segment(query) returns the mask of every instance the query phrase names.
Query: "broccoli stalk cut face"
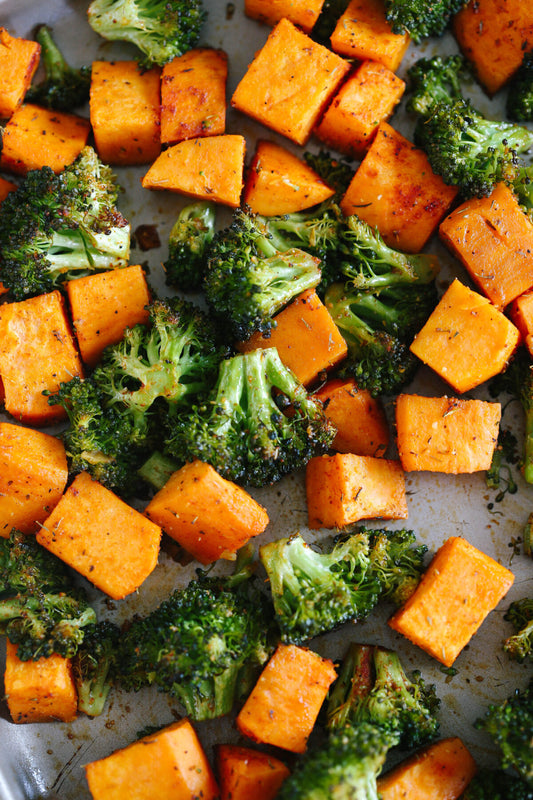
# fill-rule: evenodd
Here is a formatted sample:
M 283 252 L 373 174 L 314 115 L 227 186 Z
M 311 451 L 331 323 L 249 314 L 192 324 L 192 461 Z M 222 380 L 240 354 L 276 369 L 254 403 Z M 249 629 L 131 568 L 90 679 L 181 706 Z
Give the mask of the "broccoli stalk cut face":
M 215 224 L 216 220 L 215 205 L 207 201 L 198 201 L 183 208 L 172 228 L 169 237 L 169 252 L 168 257 L 164 264 L 167 285 L 174 286 L 185 292 L 193 292 L 201 290 L 206 269 L 208 247 L 215 234 Z
M 206 16 L 201 0 L 93 0 L 88 7 L 88 22 L 95 32 L 109 40 L 125 41 L 136 45 L 143 54 L 139 61 L 143 67 L 161 66 L 191 49 L 197 44 Z
M 41 83 L 31 86 L 25 96 L 25 101 L 38 104 L 49 108 L 68 112 L 88 102 L 91 78 L 91 68 L 87 66 L 73 68 L 66 60 L 54 39 L 51 28 L 46 25 L 40 25 L 35 34 L 35 39 L 41 46 L 41 61 L 44 65 L 45 77 Z
M 386 18 L 395 34 L 408 34 L 416 44 L 429 37 L 439 37 L 443 35 L 452 17 L 465 5 L 467 0 L 407 0 L 385 0 Z
M 516 632 L 506 639 L 503 646 L 508 655 L 515 660 L 521 662 L 527 659 L 533 660 L 533 598 L 525 598 L 512 602 L 503 619 L 512 623 Z
M 105 620 L 86 627 L 84 638 L 73 661 L 73 674 L 76 685 L 78 697 L 78 710 L 92 717 L 98 716 L 103 712 L 108 695 L 113 686 L 114 680 L 115 661 L 120 637 L 120 629 L 112 622 Z
M 508 85 L 508 90 L 506 104 L 507 117 L 511 120 L 516 122 L 533 121 L 533 53 L 530 51 L 524 53 L 523 61 L 519 68 L 512 77 Z

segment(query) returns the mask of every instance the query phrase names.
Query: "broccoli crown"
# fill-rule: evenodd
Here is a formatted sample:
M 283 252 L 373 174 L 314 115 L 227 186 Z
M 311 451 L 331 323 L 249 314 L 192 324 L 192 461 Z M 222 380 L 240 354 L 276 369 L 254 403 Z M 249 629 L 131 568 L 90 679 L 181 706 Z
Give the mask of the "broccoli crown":
M 12 529 L 8 538 L 0 538 L 0 595 L 27 594 L 34 594 L 40 592 L 60 592 L 70 587 L 71 579 L 64 562 L 38 543 L 34 537 Z
M 503 646 L 505 650 L 512 659 L 521 662 L 527 658 L 533 660 L 533 598 L 526 597 L 519 600 L 512 602 L 504 617 L 504 619 L 512 623 L 515 633 L 506 639 Z
M 109 40 L 116 40 L 129 42 L 137 46 L 144 53 L 139 63 L 146 68 L 155 65 L 161 66 L 191 49 L 197 44 L 206 16 L 201 0 L 92 0 L 87 11 L 89 24 L 96 33 Z
M 25 101 L 39 104 L 48 108 L 66 111 L 70 111 L 74 108 L 84 105 L 89 99 L 89 95 L 91 79 L 91 67 L 85 66 L 74 68 L 68 64 L 53 37 L 52 31 L 48 25 L 40 25 L 35 34 L 35 39 L 41 46 L 41 61 L 44 65 L 45 73 L 44 79 L 41 83 L 31 86 L 25 96 Z
M 30 171 L 16 190 L 10 193 L 0 207 L 0 248 L 3 257 L 0 263 L 0 278 L 16 300 L 48 292 L 61 286 L 64 281 L 94 272 L 125 266 L 128 262 L 130 243 L 130 226 L 115 206 L 118 190 L 111 170 L 100 161 L 92 147 L 86 147 L 74 162 L 57 175 L 48 167 Z
M 506 102 L 506 111 L 509 119 L 516 122 L 533 121 L 533 52 L 529 51 L 524 53 L 523 59 L 521 65 L 511 78 L 508 87 L 508 92 Z
M 116 655 L 120 638 L 120 628 L 106 619 L 86 627 L 84 637 L 73 661 L 73 674 L 77 689 L 78 697 L 78 710 L 92 717 L 100 715 L 104 708 L 106 700 L 113 685 Z
M 408 70 L 410 96 L 407 103 L 408 110 L 416 112 L 424 117 L 428 116 L 436 103 L 443 102 L 452 102 L 463 99 L 461 84 L 461 79 L 470 73 L 466 61 L 461 55 L 456 54 L 445 57 L 438 55 L 431 58 L 419 58 Z
M 304 161 L 327 183 L 329 187 L 335 190 L 335 194 L 331 202 L 338 203 L 344 195 L 355 173 L 355 170 L 348 160 L 340 159 L 324 150 L 320 150 L 317 154 L 308 151 L 304 153 Z M 325 10 L 328 5 L 328 0 L 326 1 L 323 7 Z M 347 5 L 346 0 L 340 0 L 341 4 Z
M 420 581 L 424 570 L 424 558 L 428 549 L 426 545 L 417 544 L 414 532 L 410 530 L 402 529 L 391 531 L 380 529 L 372 530 L 360 526 L 359 533 L 365 533 L 370 539 L 370 568 L 373 574 L 378 578 L 380 585 L 380 598 L 384 600 L 391 600 L 396 606 L 402 606 L 414 592 Z
M 208 247 L 215 233 L 215 224 L 216 218 L 215 205 L 208 201 L 197 201 L 186 206 L 182 209 L 170 232 L 169 239 L 169 252 L 168 257 L 164 264 L 166 275 L 166 283 L 183 291 L 189 292 L 201 290 L 206 268 Z
M 513 768 L 529 785 L 533 785 L 533 742 L 531 734 L 533 727 L 533 680 L 523 692 L 517 689 L 513 695 L 505 699 L 501 704 L 490 704 L 484 717 L 476 720 L 475 727 L 486 732 L 500 749 L 501 753 L 501 762 L 500 766 L 504 769 Z
M 268 335 L 271 329 L 273 316 L 304 290 L 315 287 L 319 283 L 321 275 L 319 259 L 298 248 L 281 251 L 277 249 L 268 232 L 260 223 L 257 216 L 243 209 L 237 209 L 228 228 L 215 234 L 210 246 L 208 262 L 204 282 L 206 298 L 214 316 L 224 322 L 230 336 L 239 341 L 247 339 L 256 331 Z
M 166 442 L 167 453 L 184 462 L 197 458 L 210 464 L 228 480 L 255 486 L 263 486 L 277 481 L 284 475 L 302 467 L 314 456 L 328 449 L 335 435 L 335 429 L 325 416 L 321 404 L 311 396 L 282 362 L 275 348 L 259 349 L 225 359 L 220 365 L 218 381 L 206 400 L 176 422 L 172 434 Z
M 456 13 L 465 5 L 467 0 L 433 0 L 429 2 L 425 0 L 386 0 L 385 4 L 386 10 L 386 18 L 395 34 L 408 34 L 416 44 L 424 39 L 434 36 L 439 37 L 444 33 L 452 17 Z
M 500 769 L 493 769 L 483 768 L 478 771 L 461 796 L 461 800 L 533 800 L 533 788 L 517 776 Z
M 426 151 L 432 168 L 448 184 L 457 186 L 464 196 L 488 196 L 496 182 L 513 180 L 518 176 L 520 165 L 518 154 L 529 149 L 533 143 L 533 133 L 525 128 L 510 122 L 488 120 L 475 110 L 467 100 L 456 100 L 452 102 L 439 102 L 433 105 L 430 115 L 419 119 L 415 128 L 415 142 Z

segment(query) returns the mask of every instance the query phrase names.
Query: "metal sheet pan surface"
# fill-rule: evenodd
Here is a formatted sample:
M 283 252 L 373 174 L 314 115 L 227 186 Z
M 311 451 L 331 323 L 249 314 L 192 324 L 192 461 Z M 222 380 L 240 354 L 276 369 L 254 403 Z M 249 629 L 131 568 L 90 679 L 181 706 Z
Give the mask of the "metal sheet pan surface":
M 491 701 L 501 701 L 516 688 L 526 686 L 529 667 L 511 663 L 501 650 L 501 640 L 511 632 L 503 616 L 512 599 L 533 594 L 532 561 L 522 554 L 517 543 L 533 506 L 533 488 L 519 480 L 519 491 L 496 503 L 496 492 L 487 489 L 483 472 L 465 477 L 412 472 L 407 475 L 409 517 L 406 524 L 433 553 L 449 536 L 460 535 L 513 571 L 517 579 L 508 595 L 489 617 L 455 663 L 456 675 L 446 675 L 438 663 L 389 629 L 386 623 L 390 607 L 372 614 L 364 624 L 346 625 L 339 631 L 312 641 L 312 648 L 335 659 L 341 656 L 349 639 L 385 645 L 397 650 L 408 668 L 419 668 L 427 681 L 436 684 L 441 701 L 441 734 L 461 736 L 481 765 L 494 763 L 495 752 L 487 738 L 474 729 L 473 723 Z M 145 726 L 163 726 L 181 714 L 181 709 L 164 695 L 151 690 L 130 694 L 114 691 L 104 715 L 92 720 L 82 716 L 72 723 L 15 725 L 11 722 L 5 702 L 0 702 L 0 799 L 5 800 L 27 800 L 54 795 L 65 800 L 85 800 L 89 795 L 82 766 L 130 743 Z M 135 49 L 101 40 L 86 23 L 87 0 L 0 0 L 0 23 L 16 35 L 30 35 L 35 24 L 48 22 L 72 64 L 82 65 L 96 58 L 133 57 Z M 245 17 L 242 1 L 205 0 L 209 15 L 201 43 L 225 49 L 229 56 L 228 98 L 270 29 Z M 149 192 L 139 187 L 144 168 L 116 169 L 124 191 L 120 206 L 135 228 L 141 224 L 156 225 L 162 246 L 138 256 L 149 265 L 151 282 L 162 292 L 166 291 L 160 264 L 165 257 L 169 230 L 184 201 L 176 195 Z M 195 563 L 183 567 L 163 550 L 159 565 L 137 594 L 119 603 L 109 603 L 87 584 L 95 605 L 104 614 L 118 621 L 151 610 L 175 587 L 184 585 L 194 574 Z M 306 528 L 306 501 L 302 475 L 292 475 L 274 487 L 252 492 L 268 509 L 271 522 L 261 541 L 300 531 L 309 541 L 318 540 L 325 532 L 313 533 Z M 280 142 L 297 153 L 299 149 L 230 108 L 227 120 L 227 131 L 245 135 L 249 158 L 259 136 Z M 213 744 L 240 740 L 231 718 L 196 725 L 209 757 L 213 757 Z M 408 390 L 436 396 L 451 393 L 449 388 L 424 367 Z M 442 291 L 454 275 L 466 280 L 465 272 L 435 240 L 430 248 L 439 254 L 442 267 L 438 282 Z M 411 46 L 399 72 L 400 76 L 419 55 L 457 50 L 451 35 L 417 49 Z M 501 97 L 491 101 L 478 90 L 475 103 L 489 116 L 501 114 Z M 412 132 L 412 119 L 403 111 L 403 103 L 391 123 L 409 137 Z M 505 419 L 520 435 L 522 422 L 518 409 L 508 408 Z M 485 386 L 468 395 L 488 399 Z M 229 213 L 221 209 L 218 221 L 223 225 Z M 392 422 L 393 405 L 391 399 L 386 408 Z M 318 150 L 320 145 L 312 140 L 307 148 Z M 0 649 L 0 674 L 5 654 Z

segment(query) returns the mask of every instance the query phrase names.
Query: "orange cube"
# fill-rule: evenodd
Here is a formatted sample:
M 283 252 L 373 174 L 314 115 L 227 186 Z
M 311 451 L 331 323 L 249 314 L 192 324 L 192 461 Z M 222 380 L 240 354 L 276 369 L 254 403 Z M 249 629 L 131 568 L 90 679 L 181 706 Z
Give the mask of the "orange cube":
M 310 33 L 318 18 L 324 4 L 324 0 L 245 0 L 245 11 L 246 15 L 272 27 L 283 18 L 287 18 L 306 33 Z
M 345 56 L 363 61 L 369 59 L 381 63 L 393 72 L 397 70 L 410 44 L 410 37 L 406 34 L 394 34 L 385 16 L 385 6 L 383 0 L 351 0 L 343 14 L 338 20 L 330 39 L 333 51 Z
M 67 381 L 76 376 L 82 376 L 82 366 L 71 331 L 64 300 L 58 290 L 19 302 L 0 305 L 0 372 L 4 386 L 6 411 L 18 420 L 31 425 L 43 426 L 65 418 L 65 412 L 61 405 L 51 406 L 43 391 L 55 392 L 62 381 Z
M 137 165 L 150 163 L 159 155 L 161 148 L 160 125 L 160 83 L 161 73 L 160 68 L 142 69 L 136 60 L 128 61 L 93 61 L 91 72 L 90 103 L 90 116 L 97 152 L 104 162 L 115 165 Z
M 41 523 L 47 518 L 63 494 L 68 478 L 67 458 L 64 446 L 59 438 L 34 429 L 0 421 L 0 536 L 8 537 L 12 528 L 28 534 L 36 531 Z
M 72 321 L 83 361 L 91 367 L 95 366 L 105 348 L 120 341 L 126 328 L 141 323 L 147 323 L 149 318 L 147 306 L 150 301 L 150 294 L 145 274 L 141 266 L 136 265 L 91 275 L 68 281 L 66 287 L 72 314 Z
M 162 488 L 152 499 L 145 509 L 146 516 L 158 525 L 203 564 L 209 564 L 219 558 L 233 558 L 237 550 L 251 538 L 263 532 L 269 523 L 267 512 L 244 489 L 221 477 L 210 465 L 197 460 L 176 471 Z
M 135 591 L 151 573 L 157 564 L 161 534 L 160 528 L 99 483 L 92 480 L 88 473 L 79 473 L 36 535 L 37 541 L 68 564 L 113 599 L 121 599 Z
M 4 27 L 0 27 L 0 118 L 8 119 L 21 104 L 30 85 L 39 63 L 41 48 L 37 42 L 17 37 L 12 37 Z
M 533 289 L 519 296 L 510 304 L 509 311 L 510 316 L 513 322 L 519 330 L 522 340 L 533 358 Z
M 6 198 L 9 193 L 17 188 L 16 184 L 9 181 L 4 178 L 0 177 L 0 202 Z
M 461 537 L 450 537 L 438 550 L 414 593 L 389 621 L 390 627 L 404 636 L 447 667 L 451 666 L 491 611 L 495 608 L 513 584 L 514 574 Z
M 486 298 L 455 279 L 443 296 L 421 330 L 415 337 L 410 349 L 422 361 L 430 367 L 452 386 L 456 392 L 463 393 L 472 389 L 499 373 L 505 368 L 519 341 L 519 329 Z
M 313 40 L 284 17 L 271 32 L 264 46 L 256 55 L 232 96 L 231 104 L 237 109 L 302 146 L 307 142 L 316 123 L 339 85 L 350 69 L 349 63 Z
M 353 379 L 334 379 L 327 382 L 312 395 L 323 403 L 325 416 L 333 423 L 338 431 L 331 447 L 339 452 L 379 457 L 384 455 L 389 443 L 389 428 L 384 410 L 379 400 L 371 395 L 369 391 L 358 387 Z
M 403 467 L 406 471 L 428 471 L 455 474 L 476 472 L 489 469 L 497 442 L 501 412 L 501 403 L 443 397 L 424 397 L 417 395 L 400 394 L 396 401 L 396 424 L 399 456 Z
M 386 121 L 391 117 L 405 90 L 405 82 L 398 77 L 380 62 L 365 60 L 346 81 L 335 96 L 314 131 L 315 135 L 328 146 L 355 159 L 362 159 L 375 137 L 380 123 Z
M 257 333 L 244 342 L 239 343 L 237 347 L 240 352 L 248 352 L 259 347 L 263 348 L 276 347 L 283 363 L 291 369 L 301 383 L 308 386 L 317 380 L 319 376 L 335 366 L 345 358 L 347 353 L 347 345 L 324 305 L 314 290 L 306 290 L 274 317 L 275 323 L 269 338 Z
M 173 144 L 186 139 L 204 136 L 219 135 L 225 133 L 226 113 L 226 86 L 228 70 L 227 54 L 222 50 L 211 48 L 197 48 L 188 51 L 164 65 L 162 72 L 161 91 L 161 141 L 166 144 Z
M 349 453 L 340 453 L 332 455 L 316 456 L 308 462 L 306 470 L 306 487 L 309 527 L 313 529 L 323 528 L 341 528 L 364 519 L 406 519 L 408 515 L 404 473 L 399 462 L 390 459 L 361 456 Z
M 290 773 L 288 768 L 283 762 L 271 755 L 242 746 L 225 744 L 218 746 L 216 751 L 220 788 L 220 800 L 248 800 L 252 797 L 256 800 L 274 800 L 283 782 Z
M 22 661 L 17 657 L 17 646 L 6 640 L 6 659 L 4 679 L 5 695 L 9 711 L 14 722 L 21 723 L 50 722 L 55 720 L 70 722 L 76 718 L 78 699 L 70 660 L 56 654 L 36 660 Z
M 333 662 L 304 647 L 280 644 L 264 668 L 257 682 L 236 719 L 238 730 L 255 741 L 276 746 L 295 753 L 305 752 L 308 739 L 330 686 L 337 677 Z

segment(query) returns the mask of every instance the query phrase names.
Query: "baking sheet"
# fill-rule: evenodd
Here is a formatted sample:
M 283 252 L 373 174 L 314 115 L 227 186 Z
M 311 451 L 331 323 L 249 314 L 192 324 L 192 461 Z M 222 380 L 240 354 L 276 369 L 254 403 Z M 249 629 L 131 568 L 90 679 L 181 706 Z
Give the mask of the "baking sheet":
M 441 735 L 460 735 L 480 764 L 494 764 L 495 751 L 486 737 L 474 730 L 473 723 L 490 702 L 503 700 L 517 687 L 526 686 L 530 668 L 510 662 L 501 649 L 501 642 L 511 631 L 503 616 L 512 599 L 533 594 L 532 563 L 516 546 L 533 505 L 533 489 L 518 478 L 519 491 L 496 503 L 496 492 L 487 489 L 483 472 L 469 477 L 411 473 L 407 475 L 409 519 L 405 523 L 433 553 L 449 536 L 460 535 L 515 572 L 515 585 L 454 663 L 458 673 L 451 677 L 435 661 L 386 626 L 390 607 L 374 612 L 364 624 L 344 626 L 340 631 L 312 641 L 310 647 L 335 659 L 343 654 L 348 638 L 396 648 L 407 668 L 419 668 L 427 682 L 435 683 L 441 701 Z M 16 725 L 11 722 L 5 702 L 0 702 L 0 797 L 4 800 L 25 800 L 54 795 L 65 800 L 84 800 L 90 797 L 82 766 L 132 742 L 144 727 L 165 725 L 181 714 L 179 706 L 162 694 L 150 689 L 132 695 L 114 689 L 103 716 L 92 720 L 82 715 L 70 725 L 61 723 Z M 0 0 L 0 23 L 15 35 L 30 35 L 36 23 L 51 23 L 58 41 L 73 64 L 89 63 L 95 58 L 108 59 L 134 57 L 135 49 L 100 39 L 86 23 L 87 0 Z M 166 258 L 169 229 L 185 201 L 176 195 L 149 192 L 140 188 L 140 178 L 148 168 L 116 169 L 125 192 L 119 205 L 135 229 L 140 224 L 156 225 L 163 246 L 145 253 L 133 250 L 132 261 L 147 262 L 151 283 L 166 292 L 160 264 Z M 242 0 L 233 3 L 205 0 L 209 14 L 201 43 L 225 49 L 229 56 L 228 99 L 255 52 L 265 41 L 270 29 L 245 17 Z M 163 550 L 158 567 L 137 594 L 117 604 L 108 600 L 84 583 L 99 612 L 119 622 L 137 612 L 143 614 L 155 607 L 174 587 L 184 585 L 194 574 L 195 563 L 184 567 Z M 291 475 L 273 487 L 251 492 L 269 511 L 270 523 L 260 542 L 299 531 L 311 542 L 329 532 L 310 532 L 306 527 L 306 506 L 303 475 Z M 269 138 L 298 153 L 298 148 L 229 108 L 226 130 L 245 135 L 250 158 L 257 137 Z M 195 725 L 210 758 L 214 743 L 242 741 L 229 718 Z M 448 386 L 423 367 L 408 390 L 436 396 L 451 393 Z M 428 249 L 438 252 L 442 265 L 439 283 L 442 289 L 454 275 L 467 282 L 465 272 L 435 240 Z M 457 50 L 451 36 L 416 49 L 412 45 L 399 71 L 400 76 L 420 54 Z M 476 105 L 488 115 L 499 115 L 502 98 L 491 101 L 479 91 L 475 96 Z M 412 121 L 402 110 L 401 106 L 391 123 L 409 137 L 412 132 Z M 505 424 L 521 434 L 521 413 L 511 407 L 505 413 Z M 224 225 L 230 212 L 221 209 L 217 218 Z M 483 387 L 469 395 L 489 399 Z M 310 141 L 308 149 L 320 150 L 319 142 Z M 5 656 L 0 648 L 0 671 Z M 386 409 L 392 421 L 392 402 Z M 399 524 L 379 524 L 393 529 Z

